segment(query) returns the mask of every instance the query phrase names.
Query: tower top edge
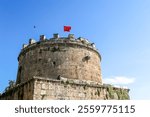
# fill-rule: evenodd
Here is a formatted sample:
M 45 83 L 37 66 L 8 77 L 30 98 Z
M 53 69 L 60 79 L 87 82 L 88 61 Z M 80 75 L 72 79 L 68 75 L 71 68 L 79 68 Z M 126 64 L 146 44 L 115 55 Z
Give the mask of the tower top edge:
M 54 33 L 52 38 L 46 38 L 46 36 L 44 35 L 40 35 L 40 37 L 39 41 L 34 40 L 36 39 L 31 38 L 29 39 L 29 43 L 27 44 L 23 44 L 22 49 L 24 49 L 30 46 L 38 44 L 44 42 L 59 43 L 74 43 L 84 45 L 91 47 L 96 50 L 97 50 L 95 44 L 90 42 L 89 40 L 83 37 L 79 37 L 77 38 L 73 35 L 75 34 L 68 34 L 68 37 L 60 37 L 58 33 Z
M 58 33 L 54 33 L 52 38 L 46 38 L 46 36 L 44 35 L 40 35 L 39 41 L 34 40 L 36 39 L 31 38 L 29 39 L 29 43 L 27 44 L 23 44 L 22 49 L 19 55 L 19 57 L 21 53 L 23 53 L 31 48 L 38 47 L 36 46 L 42 45 L 44 46 L 46 44 L 53 45 L 57 44 L 61 45 L 62 43 L 62 45 L 66 44 L 77 45 L 81 47 L 85 47 L 85 48 L 93 50 L 97 53 L 99 54 L 100 58 L 101 59 L 100 53 L 99 53 L 97 48 L 96 47 L 94 43 L 92 43 L 87 39 L 83 37 L 79 37 L 77 38 L 73 35 L 75 34 L 68 34 L 68 36 L 66 37 L 60 37 Z

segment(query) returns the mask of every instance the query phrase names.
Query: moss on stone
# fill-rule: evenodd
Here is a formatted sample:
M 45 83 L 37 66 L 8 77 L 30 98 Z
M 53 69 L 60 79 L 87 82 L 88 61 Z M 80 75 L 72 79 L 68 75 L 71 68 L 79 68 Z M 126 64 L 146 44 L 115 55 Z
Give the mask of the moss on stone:
M 112 86 L 108 86 L 108 90 L 109 96 L 111 99 L 114 99 L 114 91 Z
M 69 84 L 69 81 L 68 80 L 64 83 Z
M 113 87 L 112 86 L 108 86 L 108 90 L 107 90 L 109 94 L 109 98 L 111 99 L 115 99 L 115 96 L 113 95 L 117 94 L 119 100 L 125 100 L 129 99 L 128 91 L 125 89 L 121 89 L 121 87 L 119 91 L 119 89 L 117 90 L 113 89 Z
M 117 94 L 120 100 L 124 100 L 129 99 L 128 91 L 124 89 L 119 89 L 121 90 L 117 90 Z

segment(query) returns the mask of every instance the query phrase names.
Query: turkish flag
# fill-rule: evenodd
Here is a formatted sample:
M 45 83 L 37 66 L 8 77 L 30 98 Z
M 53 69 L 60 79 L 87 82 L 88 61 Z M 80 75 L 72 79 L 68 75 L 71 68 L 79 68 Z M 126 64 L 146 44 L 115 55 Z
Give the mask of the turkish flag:
M 64 26 L 64 31 L 69 32 L 70 32 L 71 28 L 71 26 Z

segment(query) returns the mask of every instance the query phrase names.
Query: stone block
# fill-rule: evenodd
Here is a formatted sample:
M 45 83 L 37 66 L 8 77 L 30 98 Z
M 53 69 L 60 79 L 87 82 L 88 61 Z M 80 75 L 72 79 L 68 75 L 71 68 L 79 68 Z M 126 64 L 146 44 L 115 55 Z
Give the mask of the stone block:
M 29 39 L 29 44 L 33 44 L 37 42 L 33 39 Z
M 40 35 L 40 41 L 42 41 L 46 40 L 46 36 L 44 35 Z
M 23 44 L 22 48 L 24 49 L 25 48 L 29 45 L 25 44 Z
M 59 34 L 57 33 L 55 34 L 53 34 L 53 38 L 56 39 L 60 38 L 59 37 Z
M 47 89 L 45 82 L 44 84 L 43 82 L 41 90 L 42 89 Z
M 46 90 L 41 90 L 41 95 L 46 95 Z
M 69 34 L 68 37 L 70 39 L 75 39 L 74 34 Z

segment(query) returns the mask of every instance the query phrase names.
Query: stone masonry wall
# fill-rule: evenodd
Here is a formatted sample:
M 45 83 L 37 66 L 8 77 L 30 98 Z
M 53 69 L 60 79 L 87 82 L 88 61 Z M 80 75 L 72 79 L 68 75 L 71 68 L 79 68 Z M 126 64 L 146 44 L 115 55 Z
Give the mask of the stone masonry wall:
M 100 61 L 100 56 L 95 50 L 91 48 L 81 44 L 68 42 L 58 43 L 56 39 L 56 43 L 50 40 L 48 41 L 40 42 L 40 44 L 36 43 L 30 45 L 23 50 L 22 51 L 19 56 L 19 63 L 17 83 L 20 84 L 18 83 L 24 82 L 30 79 L 34 76 L 46 77 L 56 79 L 59 75 L 66 78 L 84 80 L 89 80 L 98 82 L 102 82 L 101 76 Z M 68 41 L 68 39 L 65 40 Z
M 115 100 L 124 99 L 129 99 L 128 91 L 130 90 L 126 89 L 116 88 L 109 85 L 102 85 L 99 83 L 89 81 L 81 80 L 75 80 L 63 78 L 59 80 L 51 80 L 44 78 L 45 79 L 37 77 L 36 81 L 35 79 L 34 90 L 34 94 L 33 99 L 36 100 L 49 100 L 53 99 L 64 100 L 100 100 L 117 99 Z
M 126 89 L 116 88 L 109 85 L 102 85 L 99 83 L 83 80 L 77 80 L 62 78 L 59 79 L 61 80 L 56 80 L 47 78 L 39 77 L 34 77 L 34 78 L 19 85 L 18 85 L 4 93 L 0 96 L 0 100 L 108 100 L 113 99 L 117 100 L 124 99 L 129 99 L 128 91 L 130 90 Z

